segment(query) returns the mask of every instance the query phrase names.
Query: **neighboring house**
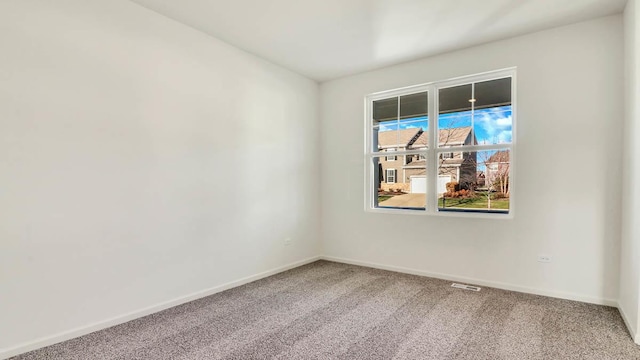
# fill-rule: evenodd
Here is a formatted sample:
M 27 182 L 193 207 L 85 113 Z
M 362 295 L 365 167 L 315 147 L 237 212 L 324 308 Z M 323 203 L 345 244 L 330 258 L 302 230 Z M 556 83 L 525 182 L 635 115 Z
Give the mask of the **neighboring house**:
M 486 182 L 487 186 L 491 186 L 494 190 L 507 194 L 509 193 L 509 182 L 510 164 L 509 151 L 497 151 L 485 161 L 486 169 Z
M 477 171 L 476 176 L 476 183 L 477 187 L 482 188 L 485 186 L 485 173 L 482 171 Z
M 380 177 L 381 182 L 380 187 L 385 190 L 394 189 L 400 189 L 407 192 L 418 193 L 426 192 L 426 161 L 422 155 L 393 155 L 395 151 L 416 150 L 424 150 L 428 145 L 428 133 L 419 128 L 378 132 L 378 151 L 391 154 L 380 158 L 381 169 L 382 173 Z M 446 188 L 446 183 L 456 181 L 467 188 L 476 182 L 476 153 L 451 151 L 441 153 L 438 165 L 439 170 L 438 193 L 444 192 Z M 453 151 L 455 146 L 468 145 L 474 145 L 478 143 L 472 135 L 471 127 L 460 127 L 458 128 L 442 129 L 439 133 L 439 146 L 444 147 L 451 147 Z

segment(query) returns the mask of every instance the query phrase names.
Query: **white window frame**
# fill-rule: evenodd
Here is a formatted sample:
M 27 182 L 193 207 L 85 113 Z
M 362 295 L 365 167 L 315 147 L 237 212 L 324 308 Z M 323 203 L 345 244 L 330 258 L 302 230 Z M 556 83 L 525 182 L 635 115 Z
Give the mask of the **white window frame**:
M 395 214 L 427 215 L 457 217 L 465 217 L 499 219 L 513 219 L 515 214 L 516 183 L 515 170 L 516 126 L 517 126 L 516 67 L 418 85 L 371 94 L 365 97 L 365 211 L 371 212 Z M 508 144 L 484 144 L 476 145 L 456 146 L 456 151 L 463 152 L 497 150 L 508 150 L 510 155 L 509 177 L 510 195 L 509 213 L 487 212 L 443 211 L 438 210 L 437 177 L 429 174 L 438 174 L 438 166 L 440 153 L 451 152 L 452 148 L 432 146 L 438 142 L 437 129 L 438 116 L 437 107 L 439 89 L 479 82 L 501 79 L 511 76 L 512 141 Z M 372 138 L 373 121 L 372 117 L 374 101 L 386 99 L 392 97 L 419 93 L 428 91 L 428 118 L 429 148 L 422 150 L 398 150 L 396 156 L 416 154 L 424 156 L 427 161 L 426 171 L 427 177 L 426 210 L 417 210 L 397 209 L 385 207 L 375 207 L 376 182 L 373 161 L 374 157 L 381 160 L 386 156 L 385 152 L 375 151 L 372 146 L 374 142 Z
M 385 183 L 390 184 L 395 184 L 397 179 L 397 169 L 386 169 L 385 172 Z M 393 181 L 389 181 L 389 173 L 390 171 L 393 172 Z

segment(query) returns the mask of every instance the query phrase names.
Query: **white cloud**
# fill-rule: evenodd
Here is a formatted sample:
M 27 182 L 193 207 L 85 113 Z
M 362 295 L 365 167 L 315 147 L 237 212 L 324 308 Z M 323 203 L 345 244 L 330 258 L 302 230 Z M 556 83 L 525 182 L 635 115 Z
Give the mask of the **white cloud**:
M 511 111 L 506 111 L 502 108 L 492 108 L 482 112 L 474 118 L 475 125 L 481 129 L 483 133 L 479 132 L 479 141 L 482 142 L 497 143 L 512 142 L 512 120 Z

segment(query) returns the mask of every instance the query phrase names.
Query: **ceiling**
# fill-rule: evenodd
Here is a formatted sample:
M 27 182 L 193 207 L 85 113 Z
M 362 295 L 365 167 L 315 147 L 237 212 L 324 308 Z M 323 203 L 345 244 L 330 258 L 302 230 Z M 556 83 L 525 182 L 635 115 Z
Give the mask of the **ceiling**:
M 319 1 L 299 0 L 132 0 L 142 6 L 204 32 L 244 50 L 320 82 L 419 58 L 539 30 L 621 12 L 627 0 L 323 0 Z

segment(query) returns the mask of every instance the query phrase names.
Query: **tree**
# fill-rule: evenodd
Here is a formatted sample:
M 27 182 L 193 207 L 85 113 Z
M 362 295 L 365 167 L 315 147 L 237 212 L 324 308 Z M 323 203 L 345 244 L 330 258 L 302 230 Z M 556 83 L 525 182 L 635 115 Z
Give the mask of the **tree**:
M 510 181 L 509 177 L 510 171 L 510 165 L 509 152 L 505 150 L 494 152 L 484 163 L 487 173 L 487 177 L 492 185 L 493 190 L 498 191 L 508 197 L 510 190 Z
M 487 208 L 491 209 L 492 190 L 505 197 L 509 197 L 509 177 L 510 171 L 509 152 L 505 150 L 500 150 L 498 151 L 480 151 L 478 155 L 479 160 L 478 164 L 480 168 L 484 167 L 485 171 L 485 182 L 487 202 Z
M 467 203 L 474 203 L 473 198 L 477 198 L 480 193 L 476 191 L 480 182 L 478 176 L 483 176 L 483 186 L 486 191 L 483 192 L 487 202 L 486 209 L 492 209 L 492 201 L 497 197 L 509 197 L 510 187 L 510 173 L 509 150 L 478 150 L 480 151 L 460 152 L 455 153 L 452 158 L 462 161 L 458 171 L 458 179 L 456 183 L 457 188 L 455 190 L 471 190 L 471 193 L 466 192 L 462 195 L 469 199 Z M 439 161 L 441 168 L 440 173 L 446 173 L 441 169 L 447 169 L 442 165 L 446 166 L 448 159 L 440 159 Z M 454 194 L 453 190 L 449 190 L 443 197 L 457 197 L 461 194 Z

